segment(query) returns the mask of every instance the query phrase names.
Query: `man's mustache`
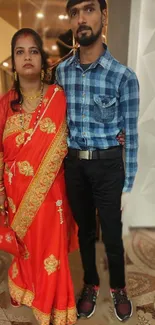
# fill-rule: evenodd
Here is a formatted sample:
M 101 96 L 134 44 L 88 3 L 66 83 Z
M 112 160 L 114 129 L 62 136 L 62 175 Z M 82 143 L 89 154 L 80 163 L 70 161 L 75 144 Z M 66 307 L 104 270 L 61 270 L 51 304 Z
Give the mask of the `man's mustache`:
M 92 30 L 89 26 L 83 25 L 82 25 L 78 28 L 77 33 L 84 31 L 91 30 Z

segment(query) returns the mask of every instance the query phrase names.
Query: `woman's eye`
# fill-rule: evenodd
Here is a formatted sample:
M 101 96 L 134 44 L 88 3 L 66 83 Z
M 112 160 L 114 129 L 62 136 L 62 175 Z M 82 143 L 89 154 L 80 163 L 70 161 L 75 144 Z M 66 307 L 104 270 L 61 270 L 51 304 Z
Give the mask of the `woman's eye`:
M 34 54 L 38 54 L 40 52 L 37 50 L 31 50 L 31 53 Z
M 23 50 L 19 50 L 15 53 L 18 55 L 22 54 L 23 52 Z

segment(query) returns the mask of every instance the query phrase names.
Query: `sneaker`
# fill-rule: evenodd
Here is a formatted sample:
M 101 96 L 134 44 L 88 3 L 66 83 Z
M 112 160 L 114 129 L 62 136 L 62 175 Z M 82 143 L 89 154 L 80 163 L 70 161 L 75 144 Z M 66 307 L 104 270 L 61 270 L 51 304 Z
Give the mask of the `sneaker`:
M 83 289 L 80 297 L 77 304 L 77 316 L 80 317 L 90 318 L 94 313 L 96 308 L 96 300 L 99 293 L 99 288 L 98 286 L 90 285 L 85 285 Z
M 11 305 L 16 308 L 20 307 L 21 305 L 17 302 L 11 297 Z
M 113 299 L 114 305 L 114 309 L 116 317 L 121 321 L 125 321 L 131 317 L 133 313 L 133 310 L 132 303 L 127 296 L 127 293 L 125 288 L 123 289 L 117 289 L 115 290 L 111 289 L 111 295 Z

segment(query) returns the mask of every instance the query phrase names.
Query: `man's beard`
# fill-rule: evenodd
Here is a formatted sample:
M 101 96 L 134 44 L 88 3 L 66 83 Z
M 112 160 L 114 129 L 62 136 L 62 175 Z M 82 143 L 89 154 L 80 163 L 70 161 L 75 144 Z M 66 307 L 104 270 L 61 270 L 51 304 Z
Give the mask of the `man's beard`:
M 82 46 L 89 46 L 96 42 L 97 40 L 100 36 L 102 32 L 102 27 L 103 27 L 101 23 L 100 29 L 96 32 L 98 33 L 94 34 L 91 28 L 87 26 L 81 25 L 78 30 L 77 32 L 82 31 L 86 31 L 86 33 L 83 33 L 83 35 L 79 37 L 75 37 L 75 40 Z M 90 30 L 91 31 L 91 35 L 89 36 L 87 36 L 87 30 Z

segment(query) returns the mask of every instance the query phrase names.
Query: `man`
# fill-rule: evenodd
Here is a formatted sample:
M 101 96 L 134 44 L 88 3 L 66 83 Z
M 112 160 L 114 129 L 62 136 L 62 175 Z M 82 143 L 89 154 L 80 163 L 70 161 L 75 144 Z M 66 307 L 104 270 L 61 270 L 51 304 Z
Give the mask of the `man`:
M 80 47 L 76 54 L 59 65 L 57 69 L 57 82 L 64 88 L 67 98 L 67 119 L 69 131 L 68 140 L 68 155 L 65 160 L 65 173 L 67 192 L 72 211 L 79 228 L 79 240 L 80 250 L 84 272 L 84 286 L 77 307 L 78 316 L 90 317 L 95 312 L 96 301 L 99 291 L 99 278 L 96 267 L 95 254 L 95 245 L 96 225 L 95 212 L 98 208 L 103 238 L 109 264 L 110 284 L 110 292 L 113 299 L 115 314 L 121 322 L 132 316 L 132 304 L 127 296 L 125 280 L 124 261 L 124 252 L 122 240 L 121 198 L 124 193 L 131 191 L 137 169 L 137 152 L 138 144 L 137 127 L 139 96 L 139 87 L 135 73 L 130 69 L 120 64 L 109 52 L 106 45 L 102 43 L 102 30 L 106 17 L 106 2 L 102 0 L 68 0 L 67 5 L 67 10 L 74 36 Z M 124 175 L 124 167 L 122 157 L 122 147 L 117 140 L 117 136 L 121 131 L 125 131 L 125 164 L 126 170 Z

